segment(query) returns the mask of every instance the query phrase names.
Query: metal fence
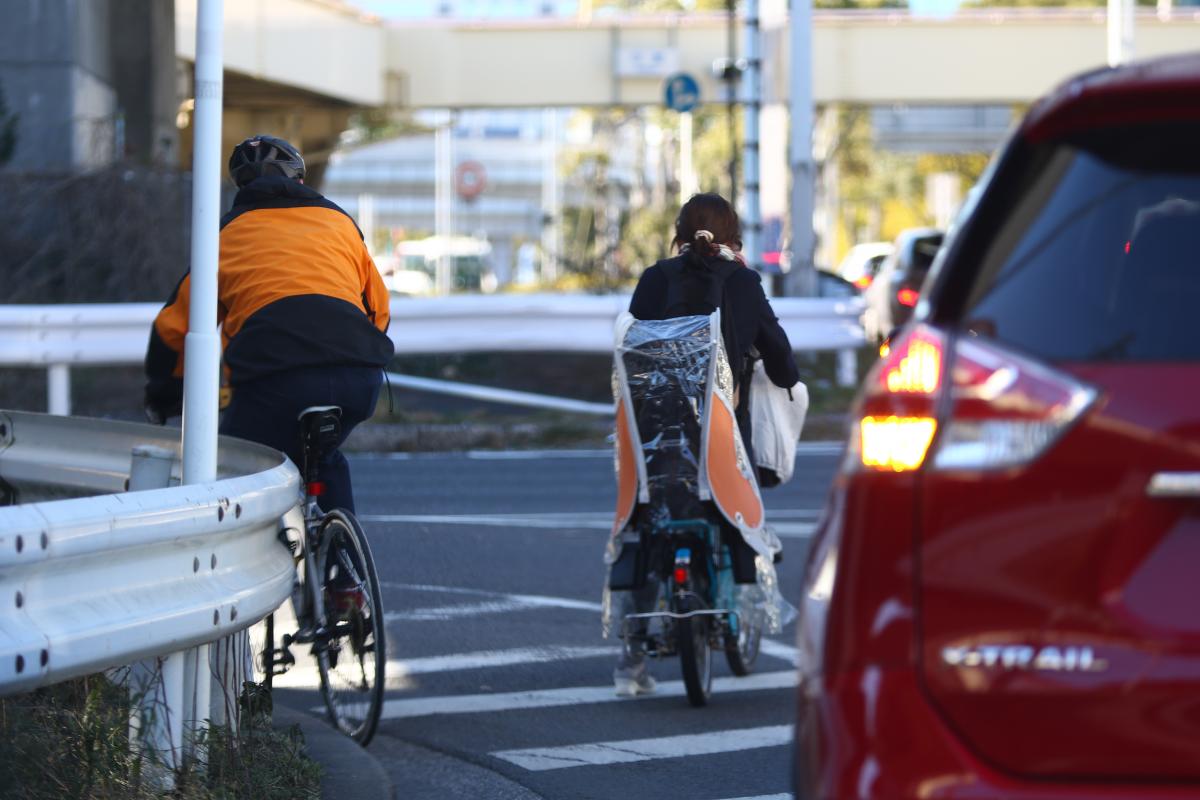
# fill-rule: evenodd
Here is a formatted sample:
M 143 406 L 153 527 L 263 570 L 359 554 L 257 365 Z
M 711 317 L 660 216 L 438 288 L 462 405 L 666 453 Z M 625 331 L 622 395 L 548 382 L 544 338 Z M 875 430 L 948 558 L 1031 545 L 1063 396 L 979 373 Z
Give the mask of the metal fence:
M 468 295 L 439 298 L 393 298 L 391 305 L 392 322 L 388 332 L 399 354 L 478 352 L 612 352 L 613 325 L 618 313 L 628 308 L 629 295 L 528 295 Z M 143 360 L 151 324 L 159 308 L 158 304 L 113 304 L 103 305 L 0 306 L 0 366 L 44 366 L 48 371 L 48 410 L 54 414 L 70 414 L 70 370 L 72 366 L 138 364 Z M 860 299 L 776 298 L 771 303 L 796 351 L 838 351 L 838 383 L 851 386 L 856 378 L 854 351 L 865 342 L 860 322 Z M 508 393 L 501 390 L 414 378 L 421 382 L 421 390 L 465 394 L 479 399 L 567 408 L 578 401 Z M 579 413 L 611 413 L 579 406 Z
M 219 477 L 212 483 L 179 486 L 179 431 L 152 426 L 0 410 L 0 613 L 0 695 L 16 693 L 107 669 L 140 664 L 134 671 L 158 681 L 152 694 L 157 710 L 146 737 L 169 765 L 177 765 L 186 726 L 205 719 L 224 720 L 236 711 L 236 695 L 245 676 L 244 631 L 289 597 L 295 571 L 291 555 L 277 537 L 283 521 L 299 529 L 299 475 L 290 461 L 272 449 L 222 436 L 219 446 Z

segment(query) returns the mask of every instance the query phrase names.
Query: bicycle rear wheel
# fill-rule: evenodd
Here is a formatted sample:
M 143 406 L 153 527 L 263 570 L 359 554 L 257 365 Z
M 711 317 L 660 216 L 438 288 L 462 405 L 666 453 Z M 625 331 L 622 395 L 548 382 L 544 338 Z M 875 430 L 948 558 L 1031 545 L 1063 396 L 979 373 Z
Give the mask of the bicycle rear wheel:
M 381 593 L 377 573 L 366 538 L 357 520 L 349 512 L 339 509 L 325 514 L 319 528 L 321 574 L 324 578 L 327 633 L 315 649 L 321 680 L 321 691 L 332 722 L 338 729 L 365 747 L 374 735 L 382 708 L 385 680 L 386 644 Z
M 737 676 L 745 676 L 751 673 L 760 648 L 762 632 L 762 614 L 756 613 L 746 619 L 739 619 L 736 631 L 725 630 L 724 647 L 726 658 L 732 672 Z
M 697 707 L 706 705 L 711 694 L 711 648 L 709 640 L 709 626 L 711 617 L 704 615 L 679 618 L 675 620 L 678 650 L 681 662 L 681 670 L 688 700 L 691 705 Z M 692 603 L 681 603 L 679 612 L 687 612 L 696 610 L 697 606 Z

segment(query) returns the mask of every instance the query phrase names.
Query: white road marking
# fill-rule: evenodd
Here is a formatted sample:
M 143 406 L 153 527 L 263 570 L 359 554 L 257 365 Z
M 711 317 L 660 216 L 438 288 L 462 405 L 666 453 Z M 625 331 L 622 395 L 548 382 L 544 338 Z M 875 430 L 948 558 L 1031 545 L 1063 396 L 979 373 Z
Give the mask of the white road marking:
M 533 460 L 556 459 L 576 459 L 613 458 L 613 449 L 546 450 L 509 450 L 501 451 L 479 450 L 468 450 L 465 454 L 468 459 L 479 460 Z
M 526 450 L 493 451 L 489 450 L 447 451 L 354 452 L 346 455 L 352 460 L 377 460 L 392 461 L 454 459 L 465 458 L 471 460 L 494 461 L 512 461 L 570 459 L 613 459 L 613 452 L 611 448 L 597 449 Z M 840 441 L 806 441 L 797 443 L 796 456 L 798 460 L 805 457 L 840 455 L 844 449 L 844 443 Z
M 548 607 L 599 612 L 603 609 L 600 603 L 559 597 L 505 593 L 462 587 L 382 582 L 381 587 L 424 592 L 445 593 L 493 598 L 499 601 L 519 603 L 525 607 Z
M 764 655 L 770 656 L 782 659 L 789 662 L 792 666 L 798 666 L 799 662 L 799 650 L 795 647 L 776 641 L 763 638 L 760 643 L 760 653 Z
M 793 738 L 793 726 L 789 724 L 746 729 L 715 731 L 706 733 L 644 739 L 592 743 L 555 747 L 523 749 L 493 752 L 491 755 L 531 771 L 543 771 L 563 768 L 637 762 L 664 758 L 685 757 L 788 745 Z
M 494 514 L 360 514 L 359 519 L 366 522 L 396 523 L 561 530 L 597 530 L 610 531 L 612 524 L 612 512 L 607 511 L 593 512 L 562 512 L 519 514 L 498 513 Z M 782 538 L 810 538 L 815 530 L 820 509 L 782 509 L 778 510 L 768 510 L 769 526 Z
M 793 800 L 794 796 L 790 793 L 777 793 L 779 794 L 764 795 L 749 797 L 730 798 L 727 800 Z
M 615 658 L 620 649 L 616 646 L 546 646 L 474 652 L 401 660 L 397 664 L 408 675 L 427 673 L 477 669 L 532 663 L 542 663 L 607 656 Z
M 385 622 L 441 621 L 463 617 L 471 617 L 486 614 L 494 614 L 542 608 L 557 608 L 598 613 L 602 610 L 601 604 L 562 598 L 527 595 L 506 594 L 497 595 L 497 599 L 475 603 L 422 608 L 401 611 L 385 612 Z
M 474 603 L 412 609 L 401 611 L 386 611 L 384 617 L 386 623 L 401 622 L 447 621 L 456 618 L 481 616 L 487 614 L 497 614 L 530 609 L 536 606 L 514 600 L 497 600 Z
M 391 719 L 454 714 L 481 713 L 614 702 L 637 702 L 632 699 L 617 696 L 612 685 L 593 687 L 581 687 L 513 692 L 418 698 L 386 701 L 382 713 L 382 718 Z M 741 678 L 727 677 L 714 678 L 713 691 L 724 695 L 731 692 L 795 688 L 798 674 L 791 670 L 756 674 Z M 648 697 L 683 697 L 686 692 L 683 681 L 659 682 L 656 692 Z

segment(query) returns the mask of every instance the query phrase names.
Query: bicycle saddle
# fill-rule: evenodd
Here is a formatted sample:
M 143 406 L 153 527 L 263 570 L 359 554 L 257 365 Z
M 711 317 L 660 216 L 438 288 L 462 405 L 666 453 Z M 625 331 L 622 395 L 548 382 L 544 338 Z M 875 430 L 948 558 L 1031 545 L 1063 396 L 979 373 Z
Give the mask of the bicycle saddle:
M 340 424 L 341 408 L 337 406 L 313 406 L 303 410 L 297 417 L 300 422 L 302 439 L 306 446 L 322 452 L 337 445 L 340 439 Z

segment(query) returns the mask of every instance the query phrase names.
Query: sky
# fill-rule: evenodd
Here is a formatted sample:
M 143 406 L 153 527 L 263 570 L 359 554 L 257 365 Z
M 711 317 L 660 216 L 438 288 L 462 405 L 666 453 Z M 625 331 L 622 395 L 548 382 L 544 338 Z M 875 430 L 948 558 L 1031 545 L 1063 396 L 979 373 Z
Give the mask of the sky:
M 404 19 L 425 18 L 439 16 L 442 8 L 453 8 L 455 16 L 468 18 L 491 17 L 520 17 L 541 15 L 548 8 L 560 15 L 573 14 L 578 6 L 577 0 L 348 0 L 350 4 L 386 19 Z

